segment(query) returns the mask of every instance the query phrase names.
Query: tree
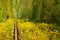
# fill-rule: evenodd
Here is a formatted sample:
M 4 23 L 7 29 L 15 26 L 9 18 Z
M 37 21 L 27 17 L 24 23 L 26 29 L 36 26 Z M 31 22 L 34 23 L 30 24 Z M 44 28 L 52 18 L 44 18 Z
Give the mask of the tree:
M 42 0 L 34 0 L 33 5 L 32 15 L 32 19 L 30 20 L 40 21 L 40 17 L 42 8 Z
M 5 21 L 6 18 L 7 10 L 6 2 L 7 3 L 6 1 L 8 0 L 2 0 L 2 6 L 3 10 L 2 13 L 2 17 Z
M 2 0 L 0 0 L 0 23 L 2 20 Z

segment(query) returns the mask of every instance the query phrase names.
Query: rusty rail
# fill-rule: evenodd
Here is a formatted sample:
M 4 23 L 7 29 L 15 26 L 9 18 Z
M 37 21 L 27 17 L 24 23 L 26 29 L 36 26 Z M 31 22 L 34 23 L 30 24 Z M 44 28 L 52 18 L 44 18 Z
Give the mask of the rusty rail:
M 18 28 L 17 23 L 16 21 L 14 25 L 15 29 L 15 40 L 18 40 L 18 35 L 17 34 L 19 33 L 17 32 L 18 30 L 17 26 Z

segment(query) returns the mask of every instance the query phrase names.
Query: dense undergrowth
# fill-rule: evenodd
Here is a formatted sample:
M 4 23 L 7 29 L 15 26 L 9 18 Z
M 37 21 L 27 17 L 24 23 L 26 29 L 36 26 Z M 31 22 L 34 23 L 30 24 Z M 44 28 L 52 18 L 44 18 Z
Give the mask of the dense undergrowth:
M 44 23 L 38 23 L 26 22 L 22 22 L 20 21 L 22 20 L 18 21 L 18 30 L 19 36 L 18 34 L 19 40 L 60 40 L 60 37 L 59 32 L 56 27 L 57 27 L 57 25 Z
M 39 23 L 27 22 L 29 21 L 24 22 L 23 20 L 17 20 L 18 24 L 18 39 L 21 40 L 60 40 L 60 34 L 58 28 L 57 30 L 57 25 L 44 23 Z M 15 21 L 11 19 L 9 19 L 4 22 L 0 23 L 0 40 L 14 40 L 14 25 Z
M 13 40 L 14 38 L 14 21 L 11 19 L 6 20 L 8 21 L 2 22 L 0 24 L 0 40 Z

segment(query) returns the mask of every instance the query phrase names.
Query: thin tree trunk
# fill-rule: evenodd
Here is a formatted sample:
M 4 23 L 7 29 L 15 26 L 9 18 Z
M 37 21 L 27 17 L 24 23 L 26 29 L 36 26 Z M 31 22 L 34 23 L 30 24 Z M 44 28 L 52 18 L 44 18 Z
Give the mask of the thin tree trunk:
M 6 18 L 6 0 L 2 0 L 2 4 L 3 8 L 2 6 L 3 10 L 2 14 L 4 21 Z

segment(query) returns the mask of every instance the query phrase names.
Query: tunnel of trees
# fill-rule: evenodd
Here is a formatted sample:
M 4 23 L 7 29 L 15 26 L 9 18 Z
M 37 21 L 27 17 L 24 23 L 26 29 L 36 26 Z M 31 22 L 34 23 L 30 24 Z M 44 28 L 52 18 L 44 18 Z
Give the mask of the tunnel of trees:
M 24 19 L 28 19 L 28 20 L 37 22 L 41 22 L 54 23 L 60 24 L 60 1 L 58 0 L 0 0 L 0 21 L 6 20 L 7 17 L 12 18 Z
M 40 31 L 39 30 L 41 29 L 42 31 L 41 34 L 43 34 L 42 36 L 44 36 L 43 38 L 41 38 L 41 40 L 55 40 L 54 37 L 55 36 L 55 30 L 58 30 L 59 33 L 60 33 L 59 29 L 60 30 L 60 0 L 0 0 L 0 30 L 4 30 L 4 28 L 8 28 L 6 30 L 8 30 L 8 31 L 5 32 L 6 34 L 9 34 L 9 36 L 11 36 L 11 34 L 14 35 L 14 33 L 13 30 L 16 30 L 14 29 L 14 26 L 17 26 L 18 27 L 18 30 L 17 31 L 20 32 L 18 33 L 19 36 L 18 36 L 19 40 L 40 40 L 40 39 L 30 39 L 27 37 L 27 38 L 24 38 L 23 37 L 20 39 L 20 36 L 23 36 L 23 34 L 22 35 L 20 35 L 21 34 L 21 29 L 24 32 L 24 29 L 27 33 L 24 34 L 24 35 L 29 35 L 30 38 L 30 35 L 29 35 L 30 33 L 29 32 L 36 32 L 37 31 L 39 33 Z M 52 35 L 49 35 L 49 39 L 48 38 L 47 39 L 44 39 L 47 34 L 50 34 L 50 29 L 51 31 L 54 31 L 54 33 L 52 32 L 53 33 L 53 36 Z M 15 36 L 12 36 L 12 37 L 6 37 L 7 39 L 6 40 L 11 40 L 12 39 L 13 40 L 12 38 Z M 3 39 L 3 37 L 1 36 L 0 37 L 2 37 L 2 38 L 0 38 L 1 40 L 5 40 L 5 39 Z M 2 33 L 2 35 L 4 35 L 5 36 L 4 33 L 3 33 L 4 31 Z M 60 38 L 60 34 L 56 34 L 56 35 L 59 35 Z M 25 26 L 30 26 L 25 28 Z M 3 26 L 4 28 L 1 27 Z M 14 23 L 16 23 L 16 25 Z M 52 26 L 50 24 L 52 24 Z M 34 28 L 33 26 L 35 26 Z M 47 28 L 45 28 L 46 26 Z M 27 31 L 29 29 L 29 31 Z M 44 33 L 46 33 L 46 35 Z M 32 26 L 32 29 L 31 26 Z M 58 28 L 58 29 L 55 29 Z M 58 40 L 58 39 L 55 39 Z M 21 21 L 23 21 L 21 22 Z M 21 27 L 19 28 L 19 27 Z M 30 27 L 30 29 L 29 28 Z M 38 30 L 38 29 L 40 29 Z M 47 31 L 47 30 L 49 30 Z M 38 34 L 36 33 L 36 34 Z M 6 25 L 7 25 L 7 26 Z M 6 26 L 6 27 L 5 27 Z M 48 27 L 47 26 L 48 26 Z M 24 27 L 24 28 L 23 27 Z M 37 27 L 38 27 L 38 28 Z M 25 29 L 24 28 L 25 28 Z M 8 29 L 9 29 L 9 30 Z M 33 30 L 33 31 L 32 30 Z M 1 31 L 0 31 L 1 32 Z M 10 32 L 11 31 L 11 32 Z M 10 32 L 10 33 L 9 32 Z M 43 32 L 43 33 L 42 33 Z M 28 33 L 28 34 L 27 33 Z M 0 35 L 1 35 L 1 34 Z M 39 34 L 40 35 L 40 34 Z M 44 36 L 45 35 L 45 36 Z M 25 37 L 25 36 L 24 36 Z M 32 37 L 32 36 L 31 36 Z M 52 36 L 52 37 L 51 36 Z M 53 37 L 53 38 L 52 38 Z M 9 38 L 10 38 L 10 39 Z M 60 39 L 59 40 L 60 40 Z

